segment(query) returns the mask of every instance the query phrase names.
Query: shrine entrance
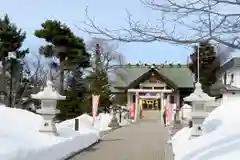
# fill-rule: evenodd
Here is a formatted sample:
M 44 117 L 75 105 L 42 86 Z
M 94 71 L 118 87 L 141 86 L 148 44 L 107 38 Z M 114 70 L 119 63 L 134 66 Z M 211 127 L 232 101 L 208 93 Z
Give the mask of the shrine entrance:
M 152 112 L 162 118 L 163 113 L 164 109 L 163 108 L 168 96 L 173 95 L 176 100 L 176 101 L 178 105 L 179 97 L 179 92 L 177 88 L 174 83 L 173 83 L 157 70 L 152 68 L 130 83 L 127 88 L 127 105 L 129 106 L 130 112 L 130 118 L 134 120 L 135 121 L 140 118 L 145 116 L 147 111 Z
M 160 110 L 161 108 L 161 97 L 160 95 L 156 96 L 146 95 L 148 96 L 140 96 L 140 103 L 139 103 L 141 106 L 142 110 Z
M 161 100 L 157 99 L 158 100 L 152 99 L 140 99 L 141 102 L 142 100 L 142 106 L 143 110 L 156 110 L 160 109 L 159 102 Z
M 173 90 L 169 89 L 163 89 L 159 90 L 159 89 L 154 90 L 150 89 L 128 89 L 128 100 L 129 108 L 133 108 L 134 114 L 134 118 L 135 122 L 138 118 L 146 117 L 145 116 L 143 112 L 148 111 L 155 111 L 160 118 L 163 113 L 162 107 L 164 106 L 164 95 L 167 95 L 173 92 Z M 134 96 L 134 100 L 132 100 L 132 96 L 130 95 L 132 95 Z

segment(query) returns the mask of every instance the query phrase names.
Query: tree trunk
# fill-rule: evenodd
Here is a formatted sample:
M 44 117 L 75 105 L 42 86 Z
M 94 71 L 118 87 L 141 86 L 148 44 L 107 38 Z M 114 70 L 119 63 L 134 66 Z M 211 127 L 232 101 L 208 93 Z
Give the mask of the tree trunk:
M 9 95 L 6 93 L 6 85 L 7 87 L 6 80 L 6 60 L 4 56 L 2 59 L 2 93 L 1 93 L 3 98 L 2 101 L 3 103 L 7 105 L 8 103 L 7 104 L 8 97 L 5 95 Z
M 60 94 L 63 94 L 64 92 L 64 63 L 63 63 L 65 59 L 62 57 L 60 57 L 60 83 L 59 90 Z

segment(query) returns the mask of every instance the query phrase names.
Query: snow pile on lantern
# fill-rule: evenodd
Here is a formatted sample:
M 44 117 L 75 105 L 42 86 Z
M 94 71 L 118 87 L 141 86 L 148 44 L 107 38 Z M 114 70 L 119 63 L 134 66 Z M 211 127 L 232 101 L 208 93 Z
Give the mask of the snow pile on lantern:
M 51 160 L 64 159 L 71 154 L 87 147 L 98 141 L 101 137 L 100 136 L 100 131 L 104 130 L 108 124 L 109 116 L 105 115 L 101 115 L 101 117 L 97 119 L 98 126 L 94 127 L 91 125 L 87 124 L 83 127 L 79 126 L 79 131 L 74 131 L 73 125 L 68 125 L 71 123 L 73 124 L 74 120 L 68 120 L 68 123 L 64 122 L 57 124 L 58 136 L 56 136 L 46 129 L 49 127 L 42 126 L 39 133 L 39 126 L 41 126 L 43 122 L 47 122 L 52 123 L 52 116 L 57 113 L 55 109 L 56 105 L 56 99 L 64 99 L 65 97 L 56 92 L 52 87 L 52 82 L 48 81 L 47 85 L 44 90 L 31 96 L 37 99 L 43 100 L 42 109 L 38 110 L 41 114 L 45 114 L 43 117 L 37 114 L 24 110 L 13 108 L 5 107 L 4 105 L 0 105 L 0 157 L 1 160 L 46 160 Z M 88 115 L 83 115 L 77 118 L 81 119 L 79 124 L 87 123 L 92 120 L 92 117 Z M 45 131 L 49 132 L 42 132 L 42 128 L 45 127 Z M 48 117 L 50 119 L 44 119 L 44 117 Z M 50 128 L 53 127 L 51 123 Z
M 240 124 L 240 115 L 239 117 L 240 109 L 239 105 L 240 103 L 240 99 L 235 98 L 230 100 L 232 101 L 226 99 L 221 105 L 213 110 L 208 116 L 203 123 L 203 134 L 200 136 L 190 140 L 189 139 L 192 129 L 188 128 L 184 128 L 178 132 L 176 134 L 172 139 L 173 149 L 175 156 L 175 160 L 223 160 L 227 159 L 232 160 L 239 159 L 240 155 L 240 128 L 238 127 Z
M 179 114 L 180 117 L 182 121 L 186 120 L 190 120 L 191 118 L 192 108 L 193 107 L 187 104 L 184 104 L 181 108 Z M 182 123 L 184 123 L 183 121 Z
M 63 96 L 58 93 L 53 87 L 53 83 L 52 82 L 48 80 L 47 83 L 46 87 L 44 87 L 44 90 L 37 93 L 38 94 L 34 94 L 30 95 L 32 96 L 32 98 L 36 99 L 51 100 L 63 100 L 67 97 L 65 96 Z

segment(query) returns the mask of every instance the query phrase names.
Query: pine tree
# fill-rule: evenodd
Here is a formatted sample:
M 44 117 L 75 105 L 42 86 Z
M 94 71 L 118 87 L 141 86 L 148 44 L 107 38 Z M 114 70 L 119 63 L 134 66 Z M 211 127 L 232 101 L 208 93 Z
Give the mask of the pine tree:
M 43 38 L 46 42 L 50 43 L 50 44 L 40 48 L 40 53 L 47 57 L 57 57 L 60 62 L 60 66 L 54 66 L 60 69 L 60 93 L 65 95 L 67 97 L 65 101 L 58 101 L 58 107 L 61 113 L 57 116 L 59 120 L 64 120 L 75 117 L 80 115 L 83 111 L 80 105 L 82 98 L 80 93 L 82 88 L 79 83 L 81 82 L 82 76 L 81 70 L 90 66 L 90 54 L 86 51 L 85 46 L 83 39 L 77 36 L 64 24 L 58 21 L 54 20 L 48 20 L 41 24 L 42 29 L 35 31 L 35 35 L 39 38 Z M 70 86 L 70 90 L 64 89 L 63 85 L 64 81 L 64 70 L 72 71 L 74 75 L 71 81 Z
M 195 75 L 195 79 L 197 82 L 197 71 L 198 57 L 197 59 L 198 52 L 199 50 L 199 62 L 200 60 L 199 67 L 200 72 L 199 74 L 199 78 L 200 82 L 202 85 L 203 91 L 209 94 L 210 94 L 210 89 L 211 85 L 215 83 L 217 81 L 217 77 L 216 73 L 220 66 L 220 63 L 213 46 L 212 45 L 209 41 L 203 41 L 199 43 L 199 49 L 198 46 L 196 46 L 194 48 L 194 53 L 190 56 L 192 61 L 193 62 L 189 64 L 189 68 Z
M 74 91 L 77 94 L 75 95 L 82 96 L 82 93 L 86 91 L 85 84 L 84 85 L 83 75 L 82 71 L 78 68 L 76 69 L 72 72 L 72 76 L 69 81 L 69 86 L 70 90 Z
M 66 70 L 70 68 L 75 68 L 79 66 L 83 68 L 89 67 L 89 61 L 90 55 L 86 52 L 85 45 L 83 41 L 84 40 L 79 37 L 75 36 L 71 30 L 64 24 L 63 25 L 60 21 L 52 20 L 48 20 L 41 24 L 42 28 L 43 29 L 37 30 L 35 31 L 35 35 L 39 38 L 43 38 L 47 42 L 51 44 L 40 48 L 40 53 L 45 55 L 47 57 L 52 57 L 54 56 L 60 59 L 60 92 L 63 92 L 64 88 L 63 89 L 64 77 L 64 70 Z
M 68 90 L 65 91 L 67 98 L 65 101 L 61 101 L 58 103 L 58 107 L 61 111 L 57 118 L 62 121 L 67 119 L 71 119 L 81 115 L 81 114 L 90 112 L 90 107 L 85 103 L 86 99 L 86 92 L 87 92 L 85 80 L 83 78 L 83 73 L 81 69 L 79 67 L 72 72 L 72 76 L 68 78 Z
M 91 73 L 88 77 L 88 78 L 90 82 L 91 90 L 89 91 L 93 94 L 100 95 L 99 106 L 99 111 L 103 111 L 103 109 L 106 113 L 108 111 L 111 103 L 109 99 L 111 93 L 109 85 L 108 76 L 106 71 L 100 71 L 96 72 L 91 72 Z
M 12 77 L 14 82 L 18 82 L 21 77 L 21 73 L 22 69 L 21 59 L 25 57 L 25 56 L 28 52 L 28 49 L 20 49 L 22 46 L 22 44 L 26 37 L 26 33 L 19 29 L 15 24 L 11 22 L 7 14 L 2 19 L 0 19 L 0 59 L 2 63 L 2 76 L 2 80 L 1 84 L 3 85 L 3 91 L 7 96 L 8 94 L 6 88 L 9 84 L 9 79 L 11 79 L 6 76 L 6 71 L 10 72 L 13 71 L 12 75 L 14 76 Z M 9 61 L 7 61 L 7 59 L 9 52 L 15 52 L 17 60 L 13 61 L 12 62 L 10 66 Z M 16 89 L 16 84 L 20 84 L 18 83 L 12 83 L 15 84 L 12 89 Z M 9 69 L 12 64 L 12 70 Z M 6 103 L 6 98 L 5 101 Z

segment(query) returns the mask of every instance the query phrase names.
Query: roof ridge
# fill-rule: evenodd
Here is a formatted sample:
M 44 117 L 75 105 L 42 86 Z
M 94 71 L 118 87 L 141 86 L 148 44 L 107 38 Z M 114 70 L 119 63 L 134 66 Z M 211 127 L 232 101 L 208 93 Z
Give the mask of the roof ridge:
M 127 68 L 125 67 L 134 68 L 151 68 L 152 66 L 163 68 L 188 68 L 188 64 L 154 64 L 148 65 L 142 64 L 144 65 L 130 64 L 126 64 L 124 65 L 114 65 L 114 67 L 121 68 Z

